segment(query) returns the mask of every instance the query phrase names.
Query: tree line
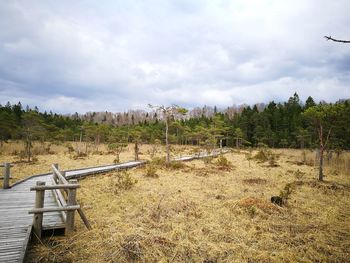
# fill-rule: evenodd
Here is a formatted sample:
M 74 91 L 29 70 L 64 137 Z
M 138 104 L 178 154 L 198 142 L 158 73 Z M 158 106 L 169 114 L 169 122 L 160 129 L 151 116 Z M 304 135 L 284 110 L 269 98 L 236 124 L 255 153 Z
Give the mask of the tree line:
M 266 146 L 276 148 L 319 148 L 321 141 L 329 148 L 350 149 L 350 100 L 341 100 L 335 103 L 328 103 L 324 102 L 316 103 L 310 96 L 304 104 L 296 93 L 285 102 L 277 103 L 273 101 L 265 105 L 244 106 L 241 110 L 233 113 L 228 111 L 220 111 L 215 107 L 212 114 L 193 115 L 193 112 L 163 116 L 161 111 L 149 113 L 152 117 L 137 121 L 126 122 L 122 125 L 111 122 L 96 122 L 92 119 L 83 118 L 76 114 L 67 116 L 50 112 L 42 112 L 36 107 L 32 109 L 28 107 L 24 109 L 21 103 L 0 105 L 0 139 L 1 145 L 8 140 L 22 140 L 29 151 L 32 141 L 52 141 L 56 142 L 83 141 L 91 143 L 97 146 L 101 143 L 115 144 L 133 142 L 146 143 L 165 142 L 166 136 L 169 143 L 178 144 L 199 145 L 203 147 L 212 148 L 220 146 L 241 147 L 253 147 Z M 168 133 L 164 134 L 167 128 Z

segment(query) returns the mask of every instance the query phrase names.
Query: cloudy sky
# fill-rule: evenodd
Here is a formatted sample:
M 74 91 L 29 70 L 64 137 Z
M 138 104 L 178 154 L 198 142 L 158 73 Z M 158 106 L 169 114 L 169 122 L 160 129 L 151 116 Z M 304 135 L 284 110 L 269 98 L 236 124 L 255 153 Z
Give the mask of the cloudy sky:
M 150 1 L 99 0 L 72 1 L 0 0 L 0 103 L 21 101 L 24 105 L 38 106 L 42 110 L 51 110 L 64 113 L 94 111 L 121 111 L 129 109 L 146 108 L 147 103 L 160 104 L 178 104 L 188 108 L 206 105 L 222 107 L 238 104 L 286 100 L 296 91 L 304 101 L 309 94 L 317 100 L 335 101 L 340 98 L 350 98 L 350 44 L 343 44 L 327 41 L 321 37 L 328 35 L 342 39 L 350 39 L 350 0 L 283 0 L 168 0 Z

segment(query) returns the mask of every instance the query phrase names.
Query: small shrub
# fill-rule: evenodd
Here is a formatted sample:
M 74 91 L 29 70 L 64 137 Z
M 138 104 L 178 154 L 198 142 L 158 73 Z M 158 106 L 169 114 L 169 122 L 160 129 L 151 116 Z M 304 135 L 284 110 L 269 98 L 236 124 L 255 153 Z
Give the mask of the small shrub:
M 166 164 L 166 166 L 167 168 L 176 170 L 181 169 L 185 167 L 185 164 L 183 162 L 179 161 L 171 161 L 170 163 Z
M 155 157 L 152 159 L 152 163 L 156 165 L 163 166 L 165 165 L 166 161 L 165 157 Z
M 294 172 L 295 177 L 299 180 L 300 180 L 304 177 L 305 173 L 306 172 L 303 172 L 298 169 L 298 170 Z
M 259 148 L 266 148 L 269 146 L 267 144 L 260 142 L 257 144 L 258 149 Z
M 147 165 L 146 167 L 146 171 L 145 175 L 146 177 L 157 178 L 159 177 L 157 173 L 157 169 L 156 165 L 155 165 L 151 163 L 152 164 Z
M 271 153 L 269 156 L 269 167 L 277 167 L 278 165 L 276 161 L 276 157 L 275 155 Z
M 288 184 L 287 183 L 282 191 L 280 191 L 280 195 L 279 195 L 282 199 L 284 202 L 288 200 L 289 198 L 290 200 L 290 196 L 292 192 L 293 185 L 289 183 Z
M 130 176 L 130 174 L 125 171 L 121 172 L 119 172 L 115 175 L 117 175 L 117 180 L 114 185 L 116 189 L 115 192 L 118 192 L 118 190 L 128 190 L 132 188 L 138 181 Z
M 65 145 L 67 149 L 69 154 L 73 153 L 74 151 L 74 147 L 69 143 L 68 143 Z
M 231 162 L 229 162 L 225 156 L 222 155 L 218 157 L 216 163 L 219 167 L 225 168 L 229 168 L 231 166 Z
M 79 152 L 81 153 L 77 153 L 71 157 L 75 160 L 81 158 L 87 157 L 87 154 L 83 152 Z
M 269 158 L 268 159 L 268 154 L 267 150 L 263 149 L 261 150 L 258 151 L 258 152 L 253 158 L 259 162 L 264 163 L 262 162 L 266 162 Z
M 256 216 L 257 212 L 257 208 L 253 205 L 254 206 L 250 206 L 247 211 L 248 211 L 248 213 L 252 219 L 253 218 Z
M 277 167 L 278 165 L 276 161 L 278 156 L 272 152 L 272 151 L 265 148 L 264 148 L 260 150 L 259 150 L 257 154 L 253 157 L 257 162 L 262 163 L 267 162 L 268 160 L 269 166 L 270 167 Z
M 142 255 L 143 255 L 142 251 L 141 240 L 142 240 L 141 236 L 137 235 L 131 235 L 126 237 L 125 237 L 124 241 L 121 245 L 122 251 L 128 262 L 133 262 L 142 259 Z
M 251 167 L 250 162 L 253 158 L 252 153 L 252 149 L 250 148 L 248 153 L 245 154 L 246 159 L 248 160 L 249 166 L 250 168 L 250 165 Z
M 205 157 L 201 160 L 203 160 L 204 164 L 211 164 L 211 163 L 214 158 L 211 156 L 207 156 L 209 157 Z

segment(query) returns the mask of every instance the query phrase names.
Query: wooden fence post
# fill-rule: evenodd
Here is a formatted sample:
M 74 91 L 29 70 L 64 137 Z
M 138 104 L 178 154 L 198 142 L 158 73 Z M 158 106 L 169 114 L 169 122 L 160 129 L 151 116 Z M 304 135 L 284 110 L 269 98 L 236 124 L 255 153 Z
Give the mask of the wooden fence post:
M 41 238 L 42 228 L 43 217 L 43 213 L 42 212 L 40 213 L 36 213 L 34 214 L 33 225 L 33 229 L 35 236 L 39 239 Z M 43 208 L 44 204 L 45 190 L 36 190 L 35 204 L 35 208 Z M 37 186 L 41 186 L 45 185 L 45 182 L 38 181 L 36 184 Z
M 73 211 L 67 211 L 66 222 L 66 232 L 69 233 L 73 232 L 74 228 L 74 222 L 75 210 L 71 210 Z M 76 188 L 72 189 L 68 189 L 67 206 L 72 206 L 76 205 Z M 77 179 L 73 179 L 68 181 L 71 184 L 77 184 Z
M 3 189 L 7 189 L 11 187 L 9 185 L 10 175 L 10 163 L 4 163 L 3 172 Z

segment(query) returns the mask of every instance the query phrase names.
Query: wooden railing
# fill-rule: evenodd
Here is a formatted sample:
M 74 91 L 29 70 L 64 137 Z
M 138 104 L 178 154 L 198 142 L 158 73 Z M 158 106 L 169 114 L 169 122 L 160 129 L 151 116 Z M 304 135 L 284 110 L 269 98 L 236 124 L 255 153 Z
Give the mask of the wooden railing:
M 36 191 L 35 208 L 29 211 L 29 214 L 34 214 L 33 225 L 33 230 L 37 238 L 41 238 L 43 218 L 43 213 L 56 212 L 61 212 L 61 215 L 65 224 L 65 229 L 66 233 L 71 233 L 74 229 L 74 225 L 75 211 L 77 210 L 84 223 L 88 229 L 92 229 L 86 217 L 76 199 L 76 194 L 77 190 L 80 186 L 75 178 L 74 179 L 67 181 L 65 177 L 65 172 L 59 170 L 57 164 L 52 165 L 53 175 L 52 185 L 46 185 L 45 182 L 38 181 L 35 186 L 30 188 L 31 191 Z M 51 190 L 55 196 L 58 206 L 56 207 L 45 208 L 44 206 L 45 190 Z
M 3 189 L 7 189 L 10 188 L 10 179 L 12 179 L 12 177 L 10 175 L 10 167 L 13 167 L 13 165 L 9 163 L 2 163 L 4 164 L 0 164 L 0 167 L 3 167 L 3 176 L 0 177 L 3 181 Z

